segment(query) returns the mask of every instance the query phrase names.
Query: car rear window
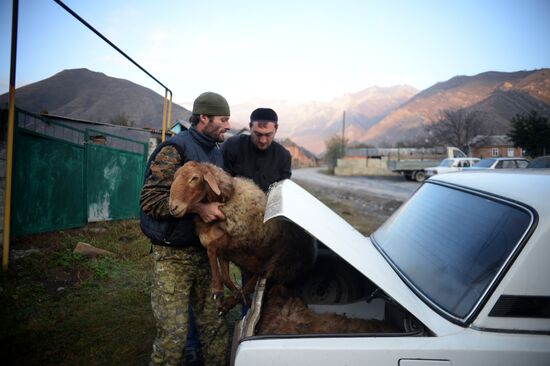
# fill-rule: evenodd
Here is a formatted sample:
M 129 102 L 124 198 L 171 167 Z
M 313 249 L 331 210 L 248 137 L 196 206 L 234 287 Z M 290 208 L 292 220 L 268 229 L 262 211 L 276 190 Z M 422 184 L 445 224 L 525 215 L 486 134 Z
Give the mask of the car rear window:
M 517 164 L 515 160 L 504 160 L 500 162 L 502 168 L 507 169 L 517 168 Z
M 376 231 L 372 236 L 374 243 L 407 282 L 426 300 L 458 320 L 464 321 L 474 310 L 513 253 L 533 221 L 533 215 L 526 209 L 517 205 L 474 193 L 432 183 L 425 183 L 416 194 Z
M 519 160 L 518 159 L 517 164 L 519 168 L 524 168 L 528 166 L 528 161 L 520 160 Z

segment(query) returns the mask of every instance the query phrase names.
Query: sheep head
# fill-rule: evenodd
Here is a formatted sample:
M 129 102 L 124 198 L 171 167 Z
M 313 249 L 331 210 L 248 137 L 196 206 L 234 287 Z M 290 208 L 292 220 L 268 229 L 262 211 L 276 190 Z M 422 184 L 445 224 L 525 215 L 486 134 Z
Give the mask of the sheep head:
M 192 161 L 185 164 L 176 171 L 173 182 L 170 189 L 169 205 L 169 209 L 172 215 L 176 217 L 181 217 L 187 213 L 188 209 L 197 203 L 204 201 L 209 202 L 218 201 L 222 202 L 227 198 L 228 190 L 227 184 L 223 179 L 220 183 L 220 174 L 226 175 L 222 170 L 210 164 L 199 163 Z M 232 185 L 230 185 L 231 193 L 232 195 Z

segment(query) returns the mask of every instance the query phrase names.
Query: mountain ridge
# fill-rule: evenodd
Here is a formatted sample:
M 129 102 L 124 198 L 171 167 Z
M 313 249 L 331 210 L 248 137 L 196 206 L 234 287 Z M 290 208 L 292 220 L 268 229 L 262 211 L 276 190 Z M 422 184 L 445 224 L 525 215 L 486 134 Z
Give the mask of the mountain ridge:
M 278 139 L 290 138 L 293 142 L 313 153 L 320 154 L 325 148 L 325 142 L 337 133 L 341 135 L 345 117 L 345 138 L 352 143 L 361 143 L 379 146 L 394 146 L 398 143 L 420 141 L 428 138 L 425 127 L 437 120 L 441 110 L 461 108 L 481 112 L 490 133 L 504 134 L 509 130 L 511 118 L 516 114 L 535 110 L 550 116 L 550 68 L 535 69 L 512 72 L 488 71 L 473 76 L 459 75 L 420 91 L 409 85 L 397 85 L 389 87 L 372 86 L 353 93 L 346 93 L 327 102 L 316 101 L 298 102 L 283 100 L 256 100 L 231 106 L 231 123 L 234 128 L 247 127 L 251 111 L 259 107 L 272 107 L 279 115 Z M 133 122 L 136 127 L 159 127 L 162 119 L 163 97 L 151 90 L 127 80 L 110 77 L 102 73 L 83 69 L 72 69 L 62 71 L 44 80 L 18 88 L 16 92 L 16 104 L 21 108 L 37 113 L 45 111 L 53 114 L 108 123 L 121 114 Z M 191 113 L 174 102 L 172 112 L 172 121 L 188 119 Z M 0 97 L 0 102 L 7 102 L 7 93 Z
M 463 108 L 484 112 L 488 125 L 493 126 L 493 132 L 499 134 L 506 133 L 510 127 L 510 119 L 517 113 L 521 113 L 533 108 L 547 114 L 550 106 L 546 101 L 550 102 L 550 68 L 529 71 L 521 71 L 509 73 L 491 71 L 472 76 L 460 76 L 454 77 L 444 82 L 439 82 L 417 94 L 401 107 L 386 116 L 370 129 L 359 137 L 360 140 L 375 144 L 391 144 L 398 141 L 415 140 L 422 136 L 423 125 L 428 125 L 437 119 L 441 110 Z M 491 95 L 495 95 L 494 99 L 507 99 L 514 107 L 503 113 L 493 108 L 487 108 L 489 104 L 485 102 Z M 511 91 L 519 92 L 507 95 L 501 94 Z
M 16 89 L 15 95 L 16 103 L 20 108 L 36 113 L 43 112 L 80 119 L 84 119 L 107 123 L 111 122 L 118 116 L 123 115 L 137 127 L 146 127 L 159 128 L 162 120 L 163 106 L 163 97 L 152 90 L 127 80 L 108 76 L 103 73 L 82 68 L 61 71 L 48 78 Z M 192 113 L 177 104 L 172 104 L 172 120 L 187 119 Z M 0 102 L 7 102 L 8 94 L 0 95 Z

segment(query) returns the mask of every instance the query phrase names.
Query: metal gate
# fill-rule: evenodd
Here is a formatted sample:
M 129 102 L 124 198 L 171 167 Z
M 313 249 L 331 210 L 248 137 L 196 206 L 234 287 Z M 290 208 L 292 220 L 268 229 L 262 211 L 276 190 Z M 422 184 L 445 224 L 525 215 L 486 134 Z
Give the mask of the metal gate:
M 139 215 L 139 197 L 147 156 L 147 143 L 137 141 L 91 129 L 82 130 L 60 123 L 50 121 L 38 116 L 17 109 L 16 117 L 17 125 L 14 140 L 14 163 L 11 232 L 16 236 L 57 230 L 85 225 L 89 221 L 97 221 L 132 218 Z
M 86 145 L 86 167 L 87 215 L 88 221 L 102 221 L 116 219 L 125 219 L 139 216 L 139 196 L 143 180 L 146 155 L 146 145 L 126 138 L 102 133 L 101 137 L 105 137 L 107 145 L 112 140 L 111 145 L 116 145 L 115 140 L 120 144 L 126 144 L 130 149 L 141 150 L 140 152 L 117 149 L 108 146 L 88 143 Z M 95 130 L 86 130 L 88 136 Z

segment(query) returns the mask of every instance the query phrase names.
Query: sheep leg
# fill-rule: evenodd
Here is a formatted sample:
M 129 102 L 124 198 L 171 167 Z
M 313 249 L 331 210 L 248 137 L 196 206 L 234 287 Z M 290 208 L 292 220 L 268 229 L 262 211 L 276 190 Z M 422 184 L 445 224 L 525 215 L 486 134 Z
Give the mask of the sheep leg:
M 221 279 L 220 271 L 218 265 L 217 251 L 214 244 L 207 247 L 207 253 L 211 269 L 211 292 L 214 299 L 223 298 L 223 285 Z
M 207 249 L 207 252 L 211 269 L 211 293 L 215 299 L 223 297 L 224 290 L 223 283 L 226 282 L 224 276 L 229 277 L 229 267 L 222 259 L 218 257 L 218 249 L 226 247 L 231 239 L 224 229 L 225 222 L 205 223 L 200 220 L 197 220 L 197 232 L 202 245 Z M 219 265 L 221 268 L 221 274 Z

